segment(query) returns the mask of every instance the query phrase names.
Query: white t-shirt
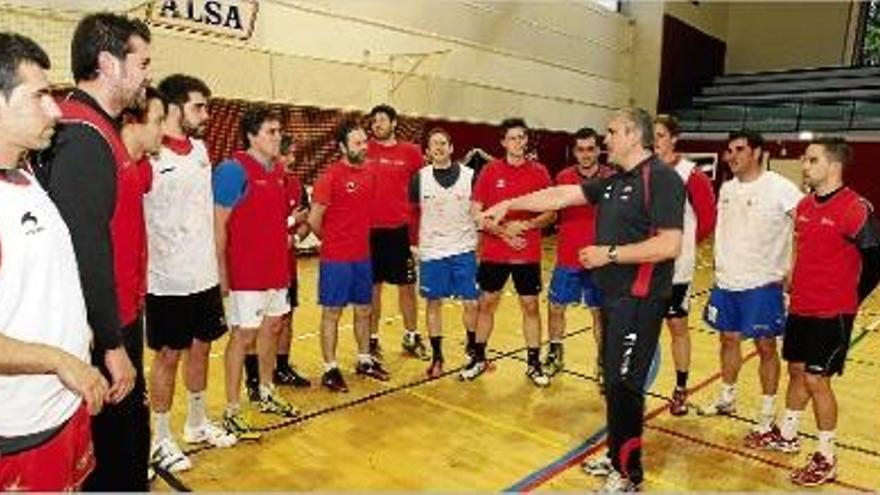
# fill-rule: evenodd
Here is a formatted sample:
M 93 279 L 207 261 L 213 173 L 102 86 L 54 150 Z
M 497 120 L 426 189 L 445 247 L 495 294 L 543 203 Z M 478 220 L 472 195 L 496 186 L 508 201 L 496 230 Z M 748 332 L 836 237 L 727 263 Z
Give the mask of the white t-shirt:
M 718 205 L 718 219 L 715 232 L 715 255 L 716 283 L 721 289 L 736 290 L 746 290 L 781 281 L 789 269 L 792 232 L 792 213 L 803 194 L 792 182 L 771 171 L 764 171 L 756 180 L 744 183 L 735 178 L 724 183 L 720 191 Z
M 7 337 L 30 343 L 37 343 L 61 349 L 88 363 L 92 333 L 88 325 L 77 264 L 68 229 L 54 205 L 33 177 L 23 173 L 30 184 L 19 184 L 0 180 L 0 240 L 2 252 L 0 260 L 0 333 Z M 81 398 L 69 389 L 53 374 L 36 375 L 0 375 L 0 437 L 14 437 L 43 432 L 60 426 L 74 414 L 82 402 Z
M 148 293 L 155 295 L 188 295 L 203 291 L 217 285 L 219 281 L 214 235 L 212 184 L 212 167 L 203 141 L 191 139 L 192 149 L 187 155 L 179 155 L 166 146 L 162 147 L 157 157 L 151 160 L 153 175 L 152 189 L 144 198 L 148 243 Z

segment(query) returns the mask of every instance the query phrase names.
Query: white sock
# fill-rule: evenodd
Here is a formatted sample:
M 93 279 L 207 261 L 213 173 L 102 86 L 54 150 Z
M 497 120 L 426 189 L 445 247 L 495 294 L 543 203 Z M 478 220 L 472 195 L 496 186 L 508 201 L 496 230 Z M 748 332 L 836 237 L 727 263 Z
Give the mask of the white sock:
M 555 338 L 551 338 L 550 341 L 551 344 L 561 344 L 561 339 Z
M 735 384 L 728 384 L 722 382 L 721 387 L 720 397 L 721 401 L 729 403 L 735 401 Z
M 825 458 L 830 460 L 835 458 L 835 430 L 829 431 L 818 431 L 818 445 L 817 449 Z
M 154 415 L 155 432 L 154 439 L 154 443 L 158 443 L 166 439 L 171 439 L 172 437 L 170 425 L 170 412 L 155 412 Z
M 233 402 L 227 403 L 225 410 L 225 415 L 231 416 L 239 413 L 241 410 L 240 402 Z
M 803 412 L 796 410 L 786 409 L 784 415 L 781 427 L 781 436 L 787 440 L 791 440 L 797 436 L 800 418 Z
M 188 392 L 188 409 L 186 423 L 190 428 L 196 428 L 202 426 L 208 421 L 205 400 L 205 390 L 197 392 Z
M 363 364 L 372 364 L 373 362 L 372 355 L 368 353 L 362 354 L 363 353 L 358 353 L 357 357 L 358 363 Z
M 768 427 L 773 421 L 775 417 L 775 395 L 762 395 L 762 404 L 760 412 L 760 417 L 762 422 L 767 420 L 769 417 Z
M 330 362 L 326 362 L 324 365 L 325 372 L 328 372 L 334 369 L 338 368 L 338 364 L 335 360 Z
M 416 334 L 417 336 L 418 334 L 417 330 L 406 330 L 406 337 L 409 338 L 415 338 Z
M 374 333 L 370 335 L 370 340 L 379 340 L 379 335 L 378 333 Z

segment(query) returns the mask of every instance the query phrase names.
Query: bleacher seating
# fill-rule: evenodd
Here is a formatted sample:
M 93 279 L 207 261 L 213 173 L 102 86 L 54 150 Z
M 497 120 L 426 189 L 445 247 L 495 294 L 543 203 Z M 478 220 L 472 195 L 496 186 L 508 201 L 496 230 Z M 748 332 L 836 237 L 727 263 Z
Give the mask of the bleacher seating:
M 732 74 L 716 77 L 711 85 L 702 88 L 700 94 L 693 97 L 690 107 L 675 111 L 687 132 L 727 132 L 745 127 L 764 132 L 794 132 L 804 130 L 842 131 L 849 130 L 880 130 L 880 67 L 844 68 L 837 67 L 748 74 Z

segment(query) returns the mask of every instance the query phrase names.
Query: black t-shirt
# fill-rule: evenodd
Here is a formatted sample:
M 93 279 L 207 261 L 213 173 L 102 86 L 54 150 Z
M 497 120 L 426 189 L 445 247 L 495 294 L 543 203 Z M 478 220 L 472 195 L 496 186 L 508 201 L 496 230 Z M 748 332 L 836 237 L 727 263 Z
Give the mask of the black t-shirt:
M 596 234 L 596 245 L 623 245 L 641 242 L 655 235 L 657 229 L 682 229 L 685 197 L 684 184 L 675 170 L 663 163 L 653 155 L 629 171 L 621 171 L 611 177 L 584 181 L 581 188 L 589 202 L 597 205 Z M 596 280 L 606 297 L 631 296 L 639 265 L 633 264 L 610 264 L 595 270 Z M 668 297 L 671 291 L 674 260 L 668 260 L 654 265 L 651 275 L 648 295 L 652 297 Z M 646 202 L 645 189 L 646 182 L 648 186 L 648 197 Z

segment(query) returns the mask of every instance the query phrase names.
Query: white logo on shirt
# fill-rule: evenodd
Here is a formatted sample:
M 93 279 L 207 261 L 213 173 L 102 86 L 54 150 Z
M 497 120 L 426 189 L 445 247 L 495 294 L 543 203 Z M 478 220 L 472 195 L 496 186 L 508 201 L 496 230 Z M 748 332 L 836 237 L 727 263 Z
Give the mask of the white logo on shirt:
M 506 183 L 504 179 L 498 179 L 496 183 L 496 188 L 502 188 L 506 187 Z
M 355 191 L 357 187 L 357 183 L 353 181 L 350 181 L 346 183 L 346 192 L 351 193 Z

